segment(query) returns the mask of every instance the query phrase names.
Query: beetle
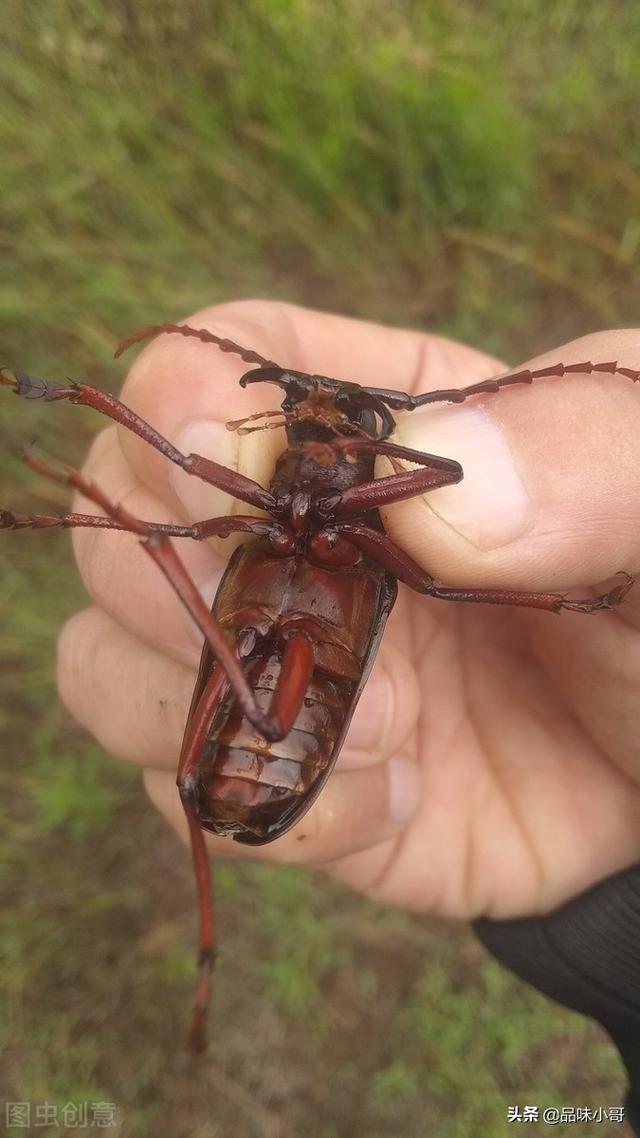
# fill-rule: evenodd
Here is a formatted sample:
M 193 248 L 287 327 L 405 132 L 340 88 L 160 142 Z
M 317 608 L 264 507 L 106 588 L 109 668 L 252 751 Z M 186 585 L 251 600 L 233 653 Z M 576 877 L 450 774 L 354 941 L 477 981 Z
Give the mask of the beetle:
M 188 525 L 160 524 L 135 518 L 71 468 L 57 472 L 31 453 L 24 453 L 28 466 L 48 478 L 74 487 L 104 511 L 104 515 L 24 515 L 0 510 L 0 528 L 97 527 L 135 532 L 205 637 L 179 761 L 177 782 L 189 829 L 199 903 L 199 967 L 189 1041 L 194 1052 L 203 1051 L 211 969 L 215 951 L 213 910 L 204 830 L 250 845 L 262 845 L 278 838 L 302 818 L 322 789 L 336 761 L 361 692 L 373 664 L 400 581 L 416 591 L 442 599 L 589 613 L 619 605 L 634 582 L 630 575 L 600 595 L 575 599 L 563 594 L 451 587 L 438 583 L 385 534 L 379 508 L 460 481 L 464 472 L 456 460 L 416 451 L 390 441 L 396 424 L 392 414 L 439 402 L 460 403 L 470 397 L 543 378 L 586 373 L 619 374 L 637 383 L 640 373 L 614 362 L 563 364 L 511 372 L 459 389 L 442 389 L 417 395 L 291 370 L 209 330 L 168 323 L 146 327 L 120 343 L 115 355 L 154 334 L 165 333 L 198 338 L 254 366 L 239 379 L 240 385 L 274 383 L 284 392 L 281 411 L 264 411 L 226 425 L 242 433 L 284 426 L 287 440 L 268 488 L 203 456 L 183 454 L 149 424 L 112 396 L 84 383 L 59 384 L 21 372 L 0 373 L 0 381 L 25 398 L 68 402 L 92 407 L 141 438 L 182 469 L 267 514 L 217 517 Z M 172 544 L 171 538 L 205 539 L 245 533 L 254 539 L 239 546 L 231 557 L 210 612 Z M 394 473 L 375 478 L 375 458 L 387 457 Z

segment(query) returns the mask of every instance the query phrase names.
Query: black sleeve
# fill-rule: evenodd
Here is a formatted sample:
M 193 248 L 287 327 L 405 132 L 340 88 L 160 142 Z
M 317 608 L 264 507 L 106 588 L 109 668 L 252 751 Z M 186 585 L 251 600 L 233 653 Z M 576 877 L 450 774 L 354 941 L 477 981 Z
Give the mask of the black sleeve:
M 620 1053 L 627 1069 L 629 1082 L 626 1104 L 626 1120 L 640 1137 L 640 864 L 601 882 L 546 916 L 506 921 L 478 920 L 473 925 L 475 933 L 486 948 L 501 962 L 522 978 L 553 999 L 598 1021 L 607 1031 Z

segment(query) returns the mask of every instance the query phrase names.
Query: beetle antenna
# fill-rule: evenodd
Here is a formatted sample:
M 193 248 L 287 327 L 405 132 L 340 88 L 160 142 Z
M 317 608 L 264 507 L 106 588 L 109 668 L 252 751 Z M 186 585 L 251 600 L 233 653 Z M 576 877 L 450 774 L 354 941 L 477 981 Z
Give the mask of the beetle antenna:
M 116 359 L 123 354 L 129 347 L 146 339 L 163 333 L 176 334 L 196 338 L 204 342 L 217 344 L 221 351 L 239 355 L 243 361 L 264 366 L 278 366 L 258 353 L 243 347 L 228 339 L 219 336 L 206 329 L 196 329 L 188 325 L 180 324 L 165 323 L 157 325 L 150 325 L 135 332 L 119 343 L 114 354 Z

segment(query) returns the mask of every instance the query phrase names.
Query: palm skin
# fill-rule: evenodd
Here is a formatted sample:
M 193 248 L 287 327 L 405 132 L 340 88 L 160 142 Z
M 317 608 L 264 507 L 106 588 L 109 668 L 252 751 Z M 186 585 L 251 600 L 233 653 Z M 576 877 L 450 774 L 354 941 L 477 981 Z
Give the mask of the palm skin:
M 637 691 L 640 671 L 638 586 L 619 609 L 590 616 L 438 601 L 401 588 L 375 668 L 356 712 L 334 775 L 305 820 L 274 844 L 249 850 L 225 839 L 210 838 L 214 853 L 314 864 L 378 900 L 449 917 L 509 917 L 545 911 L 640 856 L 640 768 Z M 438 580 L 451 585 L 584 593 L 620 570 L 640 572 L 640 471 L 634 447 L 640 425 L 640 392 L 624 379 L 573 377 L 482 397 L 461 407 L 429 408 L 400 419 L 399 442 L 462 461 L 464 482 L 384 511 L 388 533 Z M 175 783 L 175 765 L 199 652 L 198 635 L 160 575 L 129 534 L 78 530 L 73 533 L 78 563 L 94 604 L 70 620 L 60 639 L 59 680 L 62 697 L 74 715 L 112 752 L 143 765 L 150 798 L 185 838 L 186 830 Z M 287 366 L 411 391 L 460 386 L 505 369 L 496 361 L 449 341 L 260 301 L 208 309 L 188 321 L 226 334 Z M 272 430 L 240 441 L 217 425 L 275 403 L 270 388 L 238 389 L 244 365 L 204 345 L 164 336 L 140 354 L 125 385 L 122 399 L 185 451 L 200 451 L 265 483 L 278 438 Z M 138 517 L 163 521 L 212 517 L 230 509 L 221 492 L 188 479 L 135 437 L 109 426 L 93 446 L 84 474 Z M 620 359 L 629 367 L 640 367 L 640 332 L 601 333 L 548 353 L 541 363 Z M 212 599 L 229 547 L 182 542 L 177 547 L 208 601 Z

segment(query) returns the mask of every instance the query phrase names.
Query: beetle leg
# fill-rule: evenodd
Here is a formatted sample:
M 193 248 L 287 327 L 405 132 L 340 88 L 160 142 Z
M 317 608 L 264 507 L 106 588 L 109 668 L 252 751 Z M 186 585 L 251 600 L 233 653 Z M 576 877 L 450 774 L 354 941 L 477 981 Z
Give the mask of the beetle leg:
M 185 527 L 177 524 L 150 522 L 137 519 L 139 527 L 138 533 L 159 533 L 169 537 L 188 538 L 198 541 L 214 536 L 226 537 L 235 532 L 244 532 L 259 536 L 272 537 L 276 544 L 284 538 L 286 533 L 284 527 L 267 519 L 252 516 L 234 515 L 208 519 Z M 98 528 L 130 532 L 130 524 L 109 517 L 76 513 L 47 515 L 43 514 L 26 515 L 0 509 L 0 529 L 89 528 Z M 45 467 L 34 464 L 34 468 L 46 476 L 53 477 L 53 472 L 47 473 Z
M 216 462 L 196 454 L 184 455 L 148 423 L 116 398 L 89 385 L 73 383 L 67 386 L 19 372 L 14 373 L 13 380 L 0 370 L 0 383 L 13 386 L 15 393 L 26 398 L 41 398 L 48 401 L 67 400 L 71 403 L 89 407 L 102 413 L 115 422 L 136 434 L 187 473 L 196 477 L 257 508 L 269 511 L 273 509 L 275 503 L 272 495 L 255 481 Z
M 250 722 L 270 741 L 280 740 L 286 733 L 279 723 L 266 715 L 260 709 L 220 625 L 208 608 L 169 540 L 161 534 L 153 534 L 142 541 L 142 546 L 159 567 L 204 635 L 215 657 L 224 668 L 239 703 Z
M 284 527 L 270 519 L 261 518 L 250 515 L 230 515 L 201 521 L 188 526 L 174 524 L 150 522 L 136 519 L 138 533 L 158 533 L 174 537 L 187 537 L 198 541 L 214 536 L 225 537 L 234 532 L 244 532 L 272 538 L 275 544 L 281 544 L 286 539 Z M 118 530 L 131 530 L 130 515 L 124 512 L 127 521 L 119 520 L 112 513 L 108 517 L 73 513 L 58 515 L 24 515 L 0 509 L 0 528 L 14 529 L 33 528 L 104 528 Z M 25 448 L 23 455 L 24 462 L 34 471 L 54 482 L 73 485 L 80 489 L 89 485 L 71 468 L 65 467 L 57 472 Z M 93 500 L 109 511 L 111 506 L 98 488 L 93 487 Z
M 359 522 L 336 524 L 335 529 L 348 540 L 417 592 L 446 600 L 465 601 L 536 608 L 556 612 L 563 610 L 588 613 L 613 607 L 622 601 L 634 583 L 634 577 L 622 572 L 623 581 L 604 593 L 588 598 L 571 598 L 567 594 L 526 592 L 504 589 L 484 589 L 451 587 L 438 584 L 415 561 L 384 534 Z
M 183 796 L 181 791 L 183 806 L 188 823 L 198 899 L 199 933 L 198 970 L 191 1021 L 188 1033 L 188 1046 L 197 1055 L 206 1049 L 206 1022 L 209 1002 L 211 973 L 216 956 L 213 890 L 212 877 L 208 861 L 203 831 L 200 826 L 195 802 L 191 799 Z
M 206 1022 L 209 999 L 211 973 L 216 956 L 214 907 L 211 875 L 203 831 L 199 821 L 197 790 L 199 761 L 214 718 L 232 688 L 231 682 L 222 667 L 217 666 L 190 711 L 177 774 L 177 784 L 188 824 L 198 898 L 199 926 L 198 974 L 191 1022 L 188 1035 L 189 1046 L 196 1053 L 202 1052 L 206 1045 Z M 288 733 L 300 709 L 313 669 L 314 662 L 312 645 L 304 634 L 296 633 L 285 642 L 280 675 L 266 717 L 281 724 L 284 733 Z M 249 629 L 236 644 L 236 658 L 242 658 L 255 642 L 254 631 Z
M 190 713 L 178 767 L 177 784 L 188 824 L 198 899 L 199 927 L 198 975 L 196 985 L 192 1016 L 188 1037 L 189 1046 L 196 1053 L 202 1052 L 206 1045 L 206 1021 L 209 999 L 210 977 L 216 954 L 215 937 L 215 923 L 212 881 L 203 832 L 199 820 L 197 805 L 197 767 L 212 719 L 231 688 L 227 675 L 221 667 L 217 667 L 212 674 L 197 703 Z
M 551 593 L 547 594 L 494 589 L 463 589 L 433 584 L 425 591 L 439 599 L 510 605 L 541 609 L 558 613 L 563 610 L 584 613 L 590 613 L 615 607 L 622 602 L 634 583 L 634 578 L 629 574 L 622 572 L 623 581 L 607 591 L 592 597 L 572 598 L 565 594 Z
M 278 726 L 283 736 L 289 733 L 298 714 L 314 670 L 314 650 L 310 640 L 304 633 L 296 632 L 285 640 L 280 673 L 266 716 L 267 720 Z
M 31 458 L 29 463 L 42 474 L 55 481 L 69 484 L 95 503 L 123 529 L 141 535 L 141 545 L 158 565 L 204 635 L 214 655 L 226 672 L 238 701 L 250 722 L 270 741 L 277 741 L 286 733 L 281 730 L 277 719 L 267 717 L 258 706 L 236 657 L 228 642 L 220 625 L 208 608 L 169 539 L 157 526 L 148 530 L 149 523 L 139 520 L 121 506 L 114 505 L 98 487 L 86 481 L 79 472 L 68 466 L 62 473 L 52 470 L 39 460 Z M 212 533 L 214 523 L 220 521 L 220 526 L 232 531 L 234 519 L 211 519 L 210 523 L 202 523 L 205 528 L 208 524 Z M 264 519 L 249 519 L 250 523 L 264 523 Z M 283 529 L 275 525 L 275 531 Z
M 247 718 L 268 741 L 278 741 L 287 734 L 297 711 L 295 704 L 299 693 L 298 708 L 313 669 L 313 649 L 305 636 L 294 636 L 286 644 L 283 657 L 283 666 L 289 677 L 289 685 L 278 685 L 268 712 L 264 712 L 260 709 L 220 625 L 206 605 L 169 540 L 162 535 L 151 535 L 142 542 L 143 547 L 157 563 L 203 633 L 214 655 L 224 667 L 236 697 Z
M 350 543 L 380 564 L 398 579 L 418 592 L 427 592 L 433 584 L 433 579 L 406 553 L 391 540 L 387 535 L 360 522 L 340 523 L 329 528 L 334 529 Z
M 412 497 L 437 488 L 459 482 L 463 476 L 462 467 L 456 460 L 421 452 L 395 444 L 367 439 L 343 438 L 329 444 L 335 450 L 349 452 L 364 451 L 421 464 L 424 469 L 407 471 L 369 481 L 347 489 L 340 493 L 319 499 L 317 505 L 325 517 L 337 519 Z
M 72 513 L 60 515 L 23 515 L 0 509 L 0 529 L 22 529 L 29 528 L 33 529 L 48 528 L 98 528 L 118 530 L 125 530 L 130 528 L 126 525 L 118 523 L 107 517 Z M 173 537 L 196 537 L 191 531 L 194 527 L 157 523 L 141 522 L 142 525 L 148 528 L 148 532 L 159 531 Z

